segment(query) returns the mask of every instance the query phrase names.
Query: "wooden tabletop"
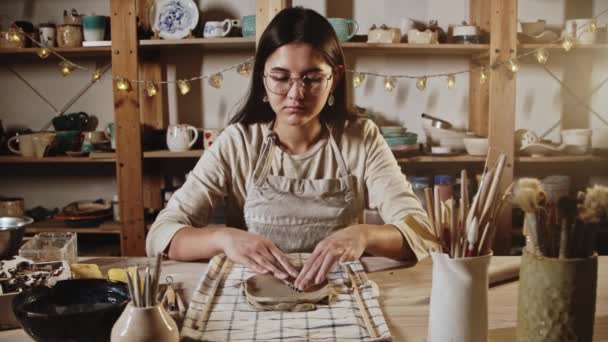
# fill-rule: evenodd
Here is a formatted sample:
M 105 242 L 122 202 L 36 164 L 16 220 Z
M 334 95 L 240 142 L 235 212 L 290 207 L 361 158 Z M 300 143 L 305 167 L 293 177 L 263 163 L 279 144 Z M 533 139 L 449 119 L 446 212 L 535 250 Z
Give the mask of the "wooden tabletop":
M 364 258 L 363 261 L 371 279 L 379 285 L 381 294 L 379 301 L 382 307 L 388 324 L 395 341 L 408 341 L 421 342 L 426 340 L 428 321 L 429 299 L 431 284 L 431 260 L 427 259 L 413 266 L 408 266 L 382 258 Z M 489 291 L 489 330 L 490 341 L 515 341 L 518 281 L 508 281 L 491 287 Z M 608 341 L 608 257 L 599 257 L 599 268 L 595 327 L 594 331 L 594 341 Z M 182 263 L 170 261 L 163 264 L 163 277 L 171 276 L 176 284 L 184 289 L 184 296 L 187 301 L 207 267 L 204 263 Z M 142 265 L 147 259 L 98 258 L 85 261 L 99 263 L 103 271 L 112 267 L 123 267 L 136 264 Z M 519 257 L 493 257 L 490 268 L 490 280 L 502 271 L 511 269 L 519 263 Z M 0 341 L 33 341 L 21 330 L 0 331 Z

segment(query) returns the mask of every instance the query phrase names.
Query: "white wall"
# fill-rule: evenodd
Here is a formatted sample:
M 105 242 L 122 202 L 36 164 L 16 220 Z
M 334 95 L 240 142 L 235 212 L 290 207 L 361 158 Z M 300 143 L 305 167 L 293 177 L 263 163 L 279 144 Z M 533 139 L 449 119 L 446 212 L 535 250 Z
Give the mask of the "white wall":
M 459 125 L 466 125 L 468 106 L 468 76 L 458 76 L 455 89 L 448 91 L 444 79 L 429 80 L 426 91 L 421 92 L 416 89 L 414 81 L 400 80 L 397 88 L 391 94 L 384 90 L 381 79 L 368 78 L 364 85 L 354 91 L 355 102 L 382 118 L 404 124 L 412 131 L 421 133 L 419 114 L 423 112 L 440 115 Z M 194 86 L 192 92 L 185 97 L 170 88 L 168 100 L 170 123 L 190 123 L 200 127 L 216 128 L 224 126 L 234 113 L 250 82 L 235 72 L 226 72 L 222 89 L 217 90 L 206 84 Z M 468 0 L 353 0 L 352 7 L 354 19 L 360 23 L 360 33 L 366 33 L 369 26 L 383 24 L 399 26 L 402 18 L 415 18 L 421 20 L 438 19 L 441 26 L 457 24 L 468 18 Z M 108 176 L 92 178 L 72 176 L 63 183 L 54 178 L 44 187 L 44 180 L 36 176 L 4 177 L 0 180 L 0 195 L 24 195 L 28 206 L 38 205 L 59 206 L 76 199 L 97 197 L 97 193 L 107 197 L 116 190 L 112 172 L 108 172 Z M 557 84 L 535 63 L 524 63 L 518 75 L 517 86 L 517 128 L 524 127 L 541 133 L 560 117 L 565 95 Z M 4 68 L 0 68 L 0 117 L 6 127 L 23 126 L 39 129 L 51 118 L 50 108 Z M 425 74 L 458 70 L 468 67 L 468 59 L 459 57 L 377 55 L 373 56 L 356 56 L 351 67 L 363 71 L 398 74 Z M 0 14 L 31 20 L 36 23 L 50 21 L 59 22 L 64 9 L 76 8 L 86 14 L 109 14 L 109 0 L 17 0 L 13 1 L 0 1 Z M 61 78 L 55 61 L 16 62 L 13 67 L 34 84 L 56 106 L 60 107 L 87 82 L 89 76 L 76 73 L 68 78 Z M 249 57 L 253 52 L 202 53 L 202 50 L 183 48 L 163 52 L 169 79 L 211 73 Z M 102 126 L 113 120 L 112 88 L 109 80 L 96 85 L 81 99 L 73 105 L 70 111 L 86 111 L 99 117 Z M 523 20 L 546 19 L 549 25 L 561 26 L 564 20 L 564 0 L 520 0 L 518 17 Z M 198 1 L 205 19 L 216 16 L 237 18 L 255 13 L 255 0 Z M 560 78 L 564 72 L 564 66 L 578 62 L 574 54 L 552 54 L 548 65 Z M 608 66 L 603 55 L 598 55 L 593 66 L 592 84 L 596 85 L 608 75 Z M 608 85 L 592 98 L 592 106 L 601 113 L 606 113 Z M 326 0 L 296 0 L 293 4 L 310 7 L 325 15 Z M 595 0 L 593 7 L 596 14 L 608 7 L 608 0 Z M 579 108 L 569 108 L 569 114 L 578 117 L 589 116 L 588 111 Z M 88 59 L 82 63 L 92 67 L 96 61 Z M 600 126 L 599 120 L 591 118 L 591 126 Z M 604 25 L 608 20 L 608 14 L 599 19 Z M 66 192 L 66 185 L 73 188 Z

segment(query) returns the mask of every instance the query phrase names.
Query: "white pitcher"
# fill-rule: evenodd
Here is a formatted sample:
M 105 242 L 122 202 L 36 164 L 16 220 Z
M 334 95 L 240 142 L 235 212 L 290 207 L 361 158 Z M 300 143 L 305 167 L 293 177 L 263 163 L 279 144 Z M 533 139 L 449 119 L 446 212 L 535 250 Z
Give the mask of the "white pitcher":
M 186 151 L 190 149 L 194 144 L 198 138 L 198 132 L 196 128 L 190 125 L 185 125 L 172 125 L 168 127 L 167 132 L 166 140 L 167 144 L 169 150 L 177 152 L 180 151 Z

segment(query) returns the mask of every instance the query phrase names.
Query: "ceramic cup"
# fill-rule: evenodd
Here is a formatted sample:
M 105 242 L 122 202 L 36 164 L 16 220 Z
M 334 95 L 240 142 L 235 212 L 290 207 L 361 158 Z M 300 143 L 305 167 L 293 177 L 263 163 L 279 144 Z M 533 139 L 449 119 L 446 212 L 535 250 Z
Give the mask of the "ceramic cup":
M 188 125 L 170 125 L 167 130 L 166 142 L 169 150 L 177 152 L 180 151 L 186 151 L 190 149 L 194 144 L 198 138 L 198 132 L 194 126 Z
M 55 45 L 56 27 L 52 24 L 41 24 L 39 27 L 39 35 L 41 44 L 45 47 L 54 47 Z
M 209 21 L 205 23 L 204 28 L 204 34 L 203 34 L 205 38 L 220 37 L 224 37 L 228 35 L 231 31 L 233 26 L 233 23 L 231 19 L 227 19 L 223 21 Z
M 357 32 L 359 27 L 356 21 L 352 19 L 338 18 L 328 18 L 328 20 L 334 29 L 338 37 L 341 42 L 345 42 L 351 39 Z
M 116 149 L 116 135 L 115 124 L 113 123 L 109 123 L 107 126 L 106 131 L 106 135 L 110 140 L 112 149 Z
M 81 47 L 83 38 L 82 35 L 82 26 L 78 25 L 65 24 L 63 25 L 59 25 L 57 29 L 57 47 Z
M 521 22 L 522 33 L 531 36 L 536 36 L 540 34 L 545 31 L 546 21 L 544 20 L 540 20 L 540 19 L 535 22 Z
M 91 16 L 83 16 L 82 19 L 84 38 L 85 41 L 104 41 L 105 29 L 106 21 L 104 16 L 97 16 L 93 15 Z
M 214 142 L 221 132 L 220 130 L 216 129 L 204 129 L 203 132 L 203 139 L 204 147 L 205 149 L 211 147 L 211 146 Z
M 242 34 L 244 37 L 248 37 L 255 36 L 256 32 L 256 16 L 254 15 L 247 15 L 242 18 Z
M 565 34 L 570 37 L 575 39 L 575 41 L 581 44 L 593 44 L 596 40 L 596 32 L 590 28 L 592 24 L 598 25 L 596 19 L 574 19 L 572 20 L 567 20 L 566 23 Z
M 55 133 L 49 132 L 38 132 L 40 133 L 35 133 L 15 136 L 8 140 L 8 147 L 11 152 L 26 157 L 32 157 L 43 158 L 54 142 L 56 137 Z M 15 141 L 19 142 L 19 148 L 15 149 L 10 145 Z

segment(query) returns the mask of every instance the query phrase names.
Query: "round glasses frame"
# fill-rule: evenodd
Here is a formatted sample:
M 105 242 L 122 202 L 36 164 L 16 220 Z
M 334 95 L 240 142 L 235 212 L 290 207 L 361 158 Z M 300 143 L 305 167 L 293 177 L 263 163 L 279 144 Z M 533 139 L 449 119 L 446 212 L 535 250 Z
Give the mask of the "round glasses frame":
M 328 74 L 322 73 L 315 73 L 315 75 L 319 75 L 323 76 L 323 84 L 317 89 L 313 90 L 307 87 L 305 81 L 309 75 L 305 75 L 302 77 L 291 77 L 286 80 L 289 85 L 285 91 L 279 91 L 268 84 L 267 77 L 273 78 L 271 77 L 273 76 L 265 72 L 263 76 L 266 88 L 272 93 L 278 95 L 284 95 L 288 94 L 292 87 L 294 83 L 298 82 L 301 86 L 304 91 L 316 95 L 320 93 L 325 90 L 329 82 L 333 77 L 333 73 Z

